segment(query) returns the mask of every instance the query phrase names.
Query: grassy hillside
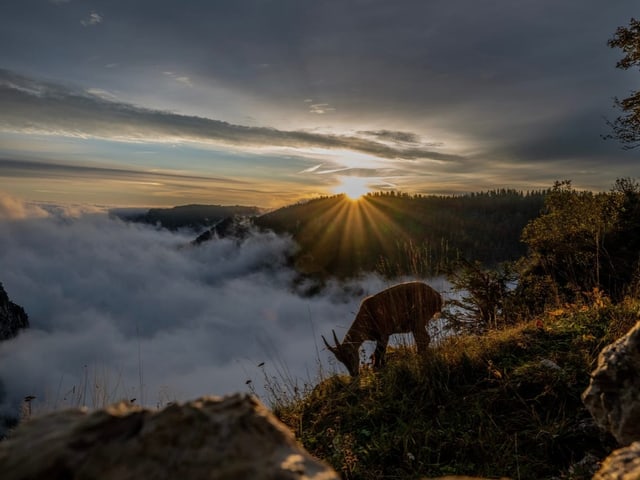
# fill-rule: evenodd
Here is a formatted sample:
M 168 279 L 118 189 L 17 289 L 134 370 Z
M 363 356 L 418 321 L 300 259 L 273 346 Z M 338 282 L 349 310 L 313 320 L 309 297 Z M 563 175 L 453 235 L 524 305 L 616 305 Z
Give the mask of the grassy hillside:
M 327 378 L 296 401 L 276 402 L 274 411 L 295 433 L 311 453 L 329 462 L 348 479 L 414 478 L 452 474 L 460 474 L 529 479 L 552 478 L 591 478 L 588 468 L 576 464 L 585 458 L 603 459 L 614 446 L 610 438 L 600 435 L 579 397 L 586 387 L 598 353 L 602 347 L 622 334 L 639 319 L 640 303 L 628 300 L 615 306 L 599 300 L 591 305 L 575 305 L 555 310 L 536 320 L 484 335 L 452 337 L 433 348 L 428 358 L 420 359 L 409 346 L 389 352 L 389 364 L 380 372 L 364 371 L 357 380 L 341 374 Z

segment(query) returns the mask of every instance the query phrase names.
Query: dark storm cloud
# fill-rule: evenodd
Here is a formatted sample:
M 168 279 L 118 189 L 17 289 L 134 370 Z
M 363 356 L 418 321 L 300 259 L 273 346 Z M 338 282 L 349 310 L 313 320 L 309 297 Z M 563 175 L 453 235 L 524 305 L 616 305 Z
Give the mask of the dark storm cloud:
M 459 160 L 458 156 L 425 149 L 420 146 L 392 146 L 360 137 L 312 133 L 301 131 L 285 131 L 269 128 L 240 126 L 217 120 L 143 108 L 130 104 L 114 101 L 76 89 L 54 84 L 42 82 L 0 69 L 0 104 L 4 105 L 0 113 L 0 127 L 8 131 L 26 132 L 31 131 L 74 136 L 91 136 L 103 138 L 127 140 L 151 140 L 212 142 L 235 146 L 346 149 L 386 158 L 449 160 Z
M 543 98 L 550 88 L 570 93 L 575 84 L 598 75 L 611 57 L 605 43 L 615 25 L 626 20 L 633 12 L 631 0 L 604 7 L 600 1 L 527 1 L 515 3 L 504 1 L 478 2 L 420 1 L 395 2 L 381 1 L 282 1 L 275 8 L 273 2 L 252 1 L 220 2 L 213 6 L 208 2 L 190 2 L 190 8 L 176 11 L 166 3 L 154 9 L 147 26 L 147 34 L 154 39 L 165 29 L 179 29 L 181 36 L 179 42 L 195 47 L 192 57 L 195 70 L 223 82 L 266 95 L 297 94 L 310 98 L 321 98 L 337 109 L 370 109 L 376 105 L 392 104 L 409 110 L 413 108 L 429 115 L 445 109 L 463 108 L 487 97 L 498 103 L 518 100 L 522 104 L 533 104 Z M 135 16 L 149 16 L 148 4 L 136 2 Z M 171 48 L 175 42 L 159 39 L 162 45 Z M 255 65 L 268 65 L 257 74 Z
M 10 59 L 29 50 L 34 62 L 45 61 L 52 49 L 51 40 L 63 42 L 65 55 L 58 54 L 61 69 L 70 61 L 76 70 L 89 56 L 98 54 L 109 63 L 116 62 L 125 65 L 175 65 L 204 79 L 284 102 L 289 98 L 325 98 L 321 101 L 341 110 L 376 112 L 382 104 L 412 112 L 436 116 L 443 109 L 472 108 L 481 98 L 534 105 L 552 90 L 570 93 L 588 80 L 611 79 L 612 56 L 605 44 L 616 26 L 625 22 L 633 14 L 635 3 L 627 0 L 604 6 L 597 0 L 556 2 L 551 0 L 464 2 L 410 0 L 392 3 L 385 0 L 339 1 L 283 0 L 275 3 L 258 0 L 231 0 L 215 2 L 194 0 L 179 5 L 174 2 L 143 0 L 132 2 L 93 1 L 90 6 L 110 19 L 99 26 L 104 30 L 79 42 L 64 33 L 72 19 L 89 14 L 83 1 L 58 6 L 53 13 L 37 7 L 33 0 L 7 6 L 6 22 L 14 22 L 16 32 L 29 27 L 34 46 L 24 45 L 7 53 Z M 620 81 L 598 86 L 598 80 L 588 89 L 613 96 Z M 553 105 L 551 97 L 544 103 Z M 584 92 L 578 96 L 588 99 Z

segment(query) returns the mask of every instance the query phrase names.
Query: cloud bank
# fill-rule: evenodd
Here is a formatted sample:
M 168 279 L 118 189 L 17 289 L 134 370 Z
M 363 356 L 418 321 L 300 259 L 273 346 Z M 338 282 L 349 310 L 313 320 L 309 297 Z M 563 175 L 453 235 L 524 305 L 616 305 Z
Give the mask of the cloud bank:
M 153 406 L 206 394 L 221 394 L 253 388 L 263 393 L 263 369 L 270 376 L 285 372 L 302 385 L 315 379 L 319 361 L 327 367 L 333 359 L 321 346 L 319 334 L 328 334 L 334 327 L 340 336 L 350 324 L 362 297 L 386 287 L 383 281 L 373 277 L 354 285 L 350 292 L 334 284 L 321 297 L 303 298 L 290 289 L 294 272 L 285 266 L 285 258 L 295 247 L 289 238 L 257 233 L 240 244 L 233 240 L 220 240 L 193 247 L 188 245 L 193 235 L 171 233 L 141 225 L 127 224 L 103 214 L 87 214 L 71 218 L 60 211 L 46 217 L 3 221 L 0 225 L 0 260 L 3 284 L 13 301 L 23 306 L 30 316 L 31 328 L 10 341 L 0 343 L 0 379 L 7 394 L 2 407 L 13 411 L 25 395 L 36 395 L 34 407 L 43 410 L 81 404 L 98 407 L 104 399 L 111 401 L 129 397 Z
M 38 217 L 44 217 L 48 216 L 48 212 L 40 206 L 33 204 L 28 204 L 2 192 L 0 192 L 0 223 L 4 220 L 13 220 Z
M 114 100 L 79 89 L 29 78 L 6 70 L 0 70 L 0 104 L 4 105 L 0 113 L 0 129 L 11 132 L 28 133 L 43 133 L 76 137 L 92 137 L 123 141 L 177 142 L 183 141 L 208 143 L 249 148 L 282 147 L 297 149 L 315 148 L 349 150 L 387 159 L 454 161 L 462 157 L 425 148 L 419 142 L 408 146 L 403 143 L 378 141 L 364 137 L 315 133 L 303 131 L 285 131 L 272 128 L 241 126 L 218 120 L 145 108 Z M 416 138 L 414 134 L 408 133 L 412 138 Z

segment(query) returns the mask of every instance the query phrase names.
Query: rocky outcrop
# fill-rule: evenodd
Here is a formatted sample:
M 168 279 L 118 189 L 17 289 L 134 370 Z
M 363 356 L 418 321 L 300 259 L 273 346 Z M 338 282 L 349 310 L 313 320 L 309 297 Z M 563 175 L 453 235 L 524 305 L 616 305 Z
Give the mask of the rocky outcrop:
M 312 457 L 296 443 L 294 435 L 252 396 L 238 394 L 226 397 L 206 397 L 182 405 L 174 404 L 160 411 L 152 411 L 122 403 L 90 414 L 80 409 L 58 412 L 24 422 L 5 442 L 0 443 L 0 474 L 4 480 L 36 478 L 110 479 L 119 480 L 147 478 L 160 479 L 221 480 L 250 479 L 290 480 L 295 479 L 338 480 L 339 476 L 331 469 Z
M 640 479 L 640 321 L 627 334 L 603 349 L 599 356 L 596 369 L 592 374 L 589 386 L 583 394 L 583 402 L 601 428 L 611 433 L 621 445 L 627 445 L 615 451 L 604 460 L 600 468 L 593 478 L 595 480 L 633 480 Z
M 29 327 L 28 316 L 22 307 L 10 301 L 8 296 L 1 283 L 0 284 L 0 341 L 15 337 L 21 329 Z
M 599 356 L 597 366 L 592 375 L 589 387 L 583 394 L 583 402 L 598 424 L 604 429 L 611 433 L 621 445 L 628 445 L 632 442 L 640 439 L 640 321 L 626 335 L 603 349 Z
M 604 461 L 600 469 L 593 478 L 593 480 L 635 480 L 640 479 L 640 442 L 633 442 L 630 446 L 619 449 L 615 451 L 608 457 Z

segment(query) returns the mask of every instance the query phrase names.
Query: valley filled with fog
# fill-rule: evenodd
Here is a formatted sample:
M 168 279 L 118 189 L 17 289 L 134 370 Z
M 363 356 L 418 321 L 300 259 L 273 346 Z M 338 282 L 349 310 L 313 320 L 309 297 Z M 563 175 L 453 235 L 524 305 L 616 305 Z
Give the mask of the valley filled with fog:
M 0 343 L 0 380 L 3 385 L 3 410 L 14 410 L 26 395 L 35 395 L 34 410 L 48 410 L 79 405 L 95 406 L 125 398 L 154 407 L 207 394 L 219 395 L 252 389 L 262 396 L 265 376 L 281 380 L 283 374 L 301 386 L 315 381 L 320 368 L 343 371 L 324 348 L 320 335 L 330 335 L 333 328 L 340 338 L 351 323 L 362 297 L 390 286 L 390 282 L 373 275 L 346 283 L 328 282 L 319 295 L 305 296 L 293 285 L 297 273 L 287 265 L 287 258 L 297 247 L 289 237 L 255 232 L 243 241 L 231 238 L 215 239 L 194 247 L 194 232 L 172 232 L 152 226 L 124 222 L 103 212 L 72 211 L 39 208 L 22 212 L 21 217 L 0 219 L 0 278 L 13 301 L 26 308 L 32 326 L 13 340 Z M 444 284 L 431 282 L 440 291 Z

